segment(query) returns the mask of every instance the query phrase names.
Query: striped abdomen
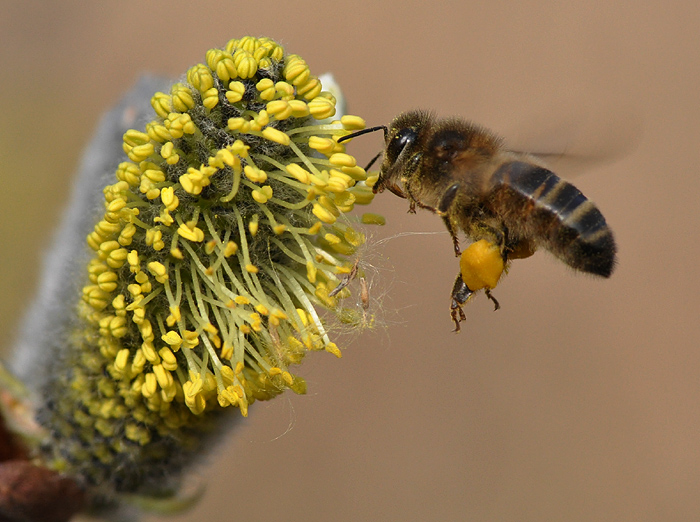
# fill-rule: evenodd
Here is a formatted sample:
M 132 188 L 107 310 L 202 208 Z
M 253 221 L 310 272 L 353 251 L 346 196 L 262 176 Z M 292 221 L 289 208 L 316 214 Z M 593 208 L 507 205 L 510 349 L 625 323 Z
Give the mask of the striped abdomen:
M 573 185 L 563 180 L 549 170 L 527 162 L 515 161 L 501 165 L 493 175 L 494 188 L 486 204 L 494 214 L 503 220 L 504 225 L 508 228 L 509 240 L 532 240 L 537 245 L 546 249 L 573 268 L 606 277 L 611 276 L 615 263 L 616 247 L 612 233 L 599 209 Z

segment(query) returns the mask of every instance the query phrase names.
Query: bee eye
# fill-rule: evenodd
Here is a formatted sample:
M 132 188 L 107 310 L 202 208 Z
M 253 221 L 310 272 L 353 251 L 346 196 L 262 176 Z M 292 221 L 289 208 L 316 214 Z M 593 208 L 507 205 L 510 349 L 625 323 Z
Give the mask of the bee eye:
M 402 152 L 404 152 L 405 148 L 416 140 L 417 136 L 417 132 L 411 128 L 404 128 L 399 131 L 392 139 L 387 148 L 387 156 L 396 161 Z

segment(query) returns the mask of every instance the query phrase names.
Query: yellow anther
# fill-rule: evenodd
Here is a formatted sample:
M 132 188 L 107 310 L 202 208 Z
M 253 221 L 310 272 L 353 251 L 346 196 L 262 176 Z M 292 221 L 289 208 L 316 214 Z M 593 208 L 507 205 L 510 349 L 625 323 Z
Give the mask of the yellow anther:
M 245 268 L 247 272 L 252 273 L 257 273 L 259 272 L 259 268 L 252 264 L 246 264 Z
M 212 239 L 205 244 L 205 252 L 209 255 L 211 255 L 214 251 L 217 245 L 218 244 L 216 240 Z
M 319 196 L 318 199 L 318 203 L 324 208 L 337 217 L 341 214 L 340 213 L 336 205 L 333 200 L 326 196 Z
M 181 345 L 183 341 L 179 334 L 175 331 L 172 330 L 161 336 L 161 338 L 163 341 L 174 349 L 178 349 Z
M 254 220 L 248 223 L 248 229 L 251 235 L 252 236 L 256 236 L 258 232 L 259 228 L 259 222 L 256 220 Z M 252 196 L 255 197 L 255 195 Z
M 168 280 L 168 275 L 166 267 L 162 263 L 153 261 L 147 264 L 149 270 L 155 277 L 158 282 L 163 283 Z
M 313 284 L 316 282 L 317 269 L 314 263 L 310 261 L 309 260 L 306 264 L 307 276 L 308 281 Z
M 347 190 L 355 197 L 355 203 L 365 205 L 371 203 L 374 197 L 374 195 L 371 188 L 365 185 L 359 184 L 355 185 Z
M 230 53 L 235 50 L 238 46 L 239 39 L 230 39 L 224 47 L 224 50 L 229 53 Z
M 319 96 L 322 92 L 322 86 L 320 80 L 314 76 L 310 76 L 308 80 L 305 84 L 298 87 L 297 92 L 298 95 L 303 97 L 306 100 L 312 100 Z
M 114 367 L 119 371 L 123 371 L 126 369 L 128 362 L 129 350 L 125 348 L 118 352 L 114 362 Z
M 122 267 L 126 261 L 128 251 L 123 248 L 119 248 L 111 251 L 105 261 L 108 266 L 114 269 L 117 269 Z
M 245 93 L 245 86 L 242 82 L 238 81 L 233 81 L 229 83 L 229 87 L 225 94 L 226 97 L 229 103 L 236 103 L 240 101 Z
M 273 82 L 270 79 L 266 78 L 261 80 L 256 84 L 256 88 L 259 92 L 260 98 L 264 101 L 269 101 L 274 99 L 276 94 L 276 90 Z
M 308 233 L 312 235 L 316 235 L 321 229 L 323 225 L 323 223 L 319 221 L 315 223 L 308 229 Z
M 123 181 L 127 183 L 131 186 L 138 186 L 140 183 L 140 176 L 141 174 L 137 166 L 130 162 L 122 162 L 118 167 L 116 172 L 116 176 L 118 180 Z
M 365 120 L 360 117 L 351 115 L 345 115 L 341 117 L 341 123 L 346 130 L 360 130 L 365 128 L 366 124 Z
M 287 134 L 274 128 L 270 127 L 266 127 L 262 132 L 263 137 L 271 141 L 278 143 L 282 145 L 289 145 L 291 140 Z
M 175 195 L 173 187 L 167 187 L 162 189 L 161 188 L 160 196 L 163 203 L 167 210 L 174 211 L 178 207 L 179 203 L 179 198 Z
M 371 187 L 369 182 L 370 178 L 374 178 L 375 183 L 378 175 L 368 177 L 367 173 L 363 168 L 358 166 L 351 167 L 341 166 L 341 171 L 345 174 L 349 176 L 356 181 L 366 181 L 366 184 Z
M 198 333 L 194 331 L 185 330 L 181 333 L 183 333 L 183 345 L 187 348 L 193 348 L 199 345 L 199 337 Z
M 336 166 L 341 167 L 356 167 L 356 161 L 354 157 L 344 153 L 336 153 L 331 155 L 329 159 L 330 163 Z
M 251 165 L 246 165 L 244 168 L 244 173 L 247 178 L 251 181 L 255 183 L 262 183 L 266 181 L 268 177 L 266 173 L 262 170 L 258 168 Z
M 154 218 L 154 222 L 161 223 L 168 227 L 173 224 L 174 220 L 167 209 L 163 209 L 161 212 L 160 216 Z
M 193 397 L 201 392 L 203 388 L 203 381 L 198 374 L 194 374 L 194 373 L 190 371 L 190 380 L 186 382 L 183 386 L 183 391 L 187 397 Z
M 112 292 L 117 289 L 118 283 L 118 276 L 115 272 L 111 271 L 106 271 L 97 276 L 97 284 L 102 291 L 107 292 Z
M 144 397 L 149 398 L 153 396 L 156 393 L 158 384 L 157 379 L 154 373 L 149 372 L 145 376 L 145 381 L 142 387 L 142 393 Z
M 165 245 L 162 239 L 162 233 L 159 229 L 155 228 L 151 228 L 146 231 L 146 235 L 145 239 L 147 245 L 152 246 L 154 250 L 158 251 L 163 249 Z
M 332 139 L 315 136 L 311 136 L 308 141 L 309 147 L 310 147 L 325 155 L 330 156 L 335 148 L 336 143 Z
M 293 163 L 286 166 L 287 172 L 293 176 L 302 183 L 306 184 L 310 184 L 310 178 L 311 174 L 299 165 L 295 163 Z
M 299 100 L 294 99 L 288 101 L 289 106 L 292 112 L 292 116 L 296 118 L 300 118 L 304 117 L 309 116 L 310 112 L 309 108 L 306 102 Z
M 173 108 L 178 111 L 185 112 L 195 107 L 195 105 L 191 90 L 186 85 L 179 83 L 175 83 L 171 89 L 171 96 Z
M 281 375 L 283 379 L 288 385 L 292 385 L 294 381 L 294 380 L 291 374 L 287 371 L 283 371 L 281 374 Z
M 136 233 L 137 230 L 134 224 L 128 223 L 120 233 L 118 239 L 119 244 L 123 246 L 127 246 L 131 244 L 133 237 Z
M 236 66 L 230 53 L 217 49 L 211 49 L 206 54 L 206 61 L 208 66 L 216 73 L 220 80 L 225 82 L 236 78 L 237 76 Z
M 258 67 L 258 63 L 255 59 L 252 54 L 244 49 L 237 49 L 233 55 L 233 59 L 239 76 L 244 79 L 251 78 L 257 73 Z
M 259 130 L 263 127 L 269 124 L 270 121 L 269 116 L 266 110 L 261 110 L 251 123 L 251 128 L 253 128 L 252 124 L 255 123 L 256 127 L 254 130 Z
M 162 347 L 158 353 L 162 360 L 162 365 L 165 370 L 174 371 L 176 370 L 178 366 L 176 357 L 175 356 L 171 349 L 167 347 Z
M 149 143 L 150 139 L 147 133 L 146 133 L 132 129 L 129 129 L 123 136 L 123 142 L 127 145 L 132 147 Z
M 162 118 L 166 118 L 172 109 L 171 97 L 161 92 L 156 92 L 151 100 L 151 104 L 154 109 L 158 115 Z
M 333 101 L 321 96 L 317 96 L 308 103 L 310 113 L 315 119 L 320 120 L 330 118 L 335 115 L 336 109 Z
M 273 309 L 271 313 L 271 316 L 281 320 L 287 320 L 288 318 L 287 314 L 283 311 L 279 309 Z
M 283 81 L 279 81 L 275 84 L 275 88 L 278 94 L 284 99 L 290 100 L 294 98 L 295 90 L 294 86 L 289 83 Z
M 116 199 L 107 204 L 106 208 L 108 212 L 118 212 L 123 208 L 126 206 L 126 201 L 123 199 Z
M 299 86 L 304 84 L 310 79 L 310 71 L 303 59 L 296 55 L 288 55 L 286 64 L 283 70 L 283 73 L 286 79 L 291 82 L 294 86 Z
M 275 100 L 269 102 L 266 107 L 267 112 L 278 120 L 284 120 L 288 118 L 292 115 L 292 108 L 288 102 L 283 100 Z
M 112 306 L 115 310 L 116 315 L 122 315 L 126 312 L 124 311 L 125 305 L 125 296 L 121 294 L 114 298 L 112 302 Z
M 146 131 L 150 138 L 154 141 L 158 143 L 163 143 L 171 139 L 172 137 L 166 127 L 156 120 L 146 124 Z
M 272 197 L 273 193 L 272 188 L 268 185 L 259 188 L 261 189 L 256 189 L 252 191 L 252 196 L 255 201 L 259 203 L 264 204 Z
M 229 241 L 226 245 L 224 249 L 224 256 L 228 258 L 236 253 L 238 249 L 238 245 L 234 242 L 233 241 Z
M 189 69 L 187 73 L 187 81 L 196 89 L 202 93 L 212 88 L 214 84 L 213 77 L 209 68 L 203 64 L 197 64 Z
M 256 83 L 256 89 L 260 92 L 262 92 L 272 87 L 274 87 L 274 83 L 271 79 L 267 78 L 265 78 Z
M 250 122 L 241 117 L 235 117 L 229 119 L 227 123 L 228 129 L 232 131 L 238 131 L 243 133 L 247 133 L 250 129 Z
M 122 316 L 116 316 L 110 321 L 109 326 L 110 332 L 112 336 L 118 339 L 124 337 L 128 333 L 128 329 L 127 325 L 126 318 Z
M 138 145 L 132 148 L 128 151 L 125 151 L 130 159 L 135 162 L 140 162 L 145 160 L 154 153 L 154 145 L 151 143 L 146 143 L 148 144 Z
M 206 108 L 211 110 L 218 105 L 219 101 L 219 94 L 217 88 L 212 88 L 202 93 L 202 103 Z
M 361 222 L 364 224 L 378 225 L 382 226 L 385 225 L 386 221 L 384 217 L 378 214 L 370 213 L 364 213 L 361 217 Z
M 260 42 L 256 37 L 246 36 L 237 41 L 236 48 L 240 48 L 252 54 L 261 46 Z
M 234 299 L 234 301 L 239 305 L 245 305 L 250 304 L 250 300 L 247 297 L 238 295 Z
M 134 374 L 140 374 L 143 370 L 147 361 L 141 349 L 137 349 L 135 353 L 131 369 Z
M 186 223 L 181 224 L 177 231 L 180 236 L 190 241 L 195 242 L 202 242 L 204 239 L 204 232 L 199 228 L 195 226 L 191 226 Z
M 343 357 L 341 352 L 335 343 L 332 342 L 327 344 L 326 343 L 325 350 L 339 358 Z
M 181 316 L 180 307 L 176 306 L 169 307 L 170 314 L 166 320 L 166 324 L 171 327 L 175 325 L 179 321 L 181 320 Z
M 153 373 L 155 374 L 157 381 L 161 388 L 166 389 L 173 385 L 173 379 L 172 375 L 169 371 L 164 368 L 162 364 L 157 364 L 153 366 Z
M 152 364 L 156 364 L 160 363 L 160 358 L 156 352 L 156 348 L 152 345 L 154 343 L 146 342 L 141 345 L 141 352 L 148 362 Z

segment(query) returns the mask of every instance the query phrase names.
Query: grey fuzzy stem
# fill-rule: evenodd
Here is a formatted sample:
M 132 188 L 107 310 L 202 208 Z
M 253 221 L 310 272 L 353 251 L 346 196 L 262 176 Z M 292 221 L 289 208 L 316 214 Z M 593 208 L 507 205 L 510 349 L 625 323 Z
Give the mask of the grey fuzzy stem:
M 104 187 L 114 182 L 114 173 L 117 165 L 126 158 L 122 148 L 122 136 L 130 128 L 141 127 L 152 118 L 153 110 L 149 101 L 154 92 L 167 89 L 171 81 L 153 76 L 142 76 L 115 107 L 102 117 L 94 137 L 85 150 L 70 200 L 50 246 L 44 255 L 43 268 L 37 293 L 25 316 L 18 340 L 13 350 L 10 369 L 29 389 L 32 393 L 37 394 L 47 382 L 48 360 L 60 353 L 75 319 L 75 304 L 84 283 L 85 269 L 92 253 L 87 246 L 85 240 L 104 211 Z

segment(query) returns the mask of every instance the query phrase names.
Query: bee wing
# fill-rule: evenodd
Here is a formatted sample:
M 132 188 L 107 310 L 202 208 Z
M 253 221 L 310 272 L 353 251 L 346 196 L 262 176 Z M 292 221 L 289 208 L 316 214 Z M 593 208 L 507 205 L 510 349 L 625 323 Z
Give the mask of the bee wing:
M 527 123 L 507 133 L 507 149 L 515 153 L 524 153 L 540 159 L 542 164 L 567 177 L 574 176 L 600 166 L 614 162 L 632 153 L 640 143 L 643 127 L 641 120 L 630 111 L 626 112 L 614 108 L 606 111 L 602 107 L 585 113 L 579 111 L 575 112 L 569 111 L 569 116 L 553 122 L 551 115 L 528 118 Z M 527 130 L 522 129 L 527 124 Z

